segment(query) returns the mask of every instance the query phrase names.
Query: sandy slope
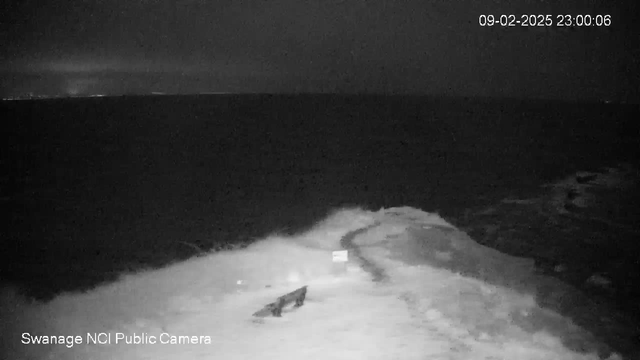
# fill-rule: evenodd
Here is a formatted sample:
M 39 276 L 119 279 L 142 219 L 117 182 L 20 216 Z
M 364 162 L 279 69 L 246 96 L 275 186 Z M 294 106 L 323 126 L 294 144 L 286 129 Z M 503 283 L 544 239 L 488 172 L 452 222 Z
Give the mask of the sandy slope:
M 370 212 L 355 209 L 339 211 L 305 233 L 289 238 L 271 236 L 243 250 L 211 254 L 157 270 L 123 276 L 119 281 L 82 294 L 64 294 L 45 304 L 29 304 L 18 296 L 5 292 L 0 322 L 8 325 L 2 338 L 3 353 L 13 359 L 289 359 L 598 359 L 597 352 L 614 359 L 621 357 L 596 345 L 579 348 L 542 325 L 567 324 L 567 332 L 580 344 L 595 344 L 587 333 L 577 328 L 553 312 L 539 308 L 525 287 L 516 285 L 527 280 L 527 263 L 481 247 L 438 216 L 409 208 L 396 208 Z M 305 306 L 295 310 L 287 309 L 281 318 L 254 319 L 251 314 L 276 297 L 303 285 L 310 286 Z M 349 233 L 372 226 L 351 240 L 359 252 L 344 272 L 331 262 L 331 251 L 340 249 L 340 240 Z M 74 345 L 21 345 L 25 331 L 32 335 L 79 336 Z M 372 282 L 370 273 L 358 266 L 364 259 L 386 274 L 383 281 Z M 87 344 L 88 334 L 102 333 L 102 341 L 111 338 L 105 345 Z M 159 344 L 180 336 L 196 336 L 181 344 Z M 144 344 L 131 344 L 134 335 Z

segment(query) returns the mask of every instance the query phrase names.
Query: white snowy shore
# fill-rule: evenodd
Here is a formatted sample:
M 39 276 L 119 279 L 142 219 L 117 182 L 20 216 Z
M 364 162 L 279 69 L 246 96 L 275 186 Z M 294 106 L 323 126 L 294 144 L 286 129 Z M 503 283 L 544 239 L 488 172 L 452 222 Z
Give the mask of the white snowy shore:
M 290 237 L 272 235 L 242 250 L 213 253 L 160 269 L 124 275 L 115 283 L 100 286 L 88 292 L 63 294 L 47 303 L 33 303 L 6 289 L 2 295 L 0 322 L 5 325 L 0 345 L 7 359 L 382 359 L 572 359 L 597 360 L 598 345 L 578 351 L 555 332 L 545 330 L 566 323 L 573 343 L 594 343 L 588 335 L 554 312 L 538 307 L 532 294 L 504 285 L 527 280 L 525 276 L 507 274 L 523 266 L 523 262 L 477 245 L 439 216 L 408 208 L 393 208 L 373 212 L 356 209 L 340 210 L 305 233 Z M 353 257 L 344 270 L 332 262 L 332 251 L 340 249 L 340 240 L 346 233 L 375 224 L 381 224 L 357 236 L 353 241 L 367 258 L 386 273 L 388 281 L 374 283 Z M 255 318 L 250 315 L 279 296 L 304 285 L 309 285 L 306 304 L 298 309 L 285 309 L 282 318 Z M 473 273 L 490 274 L 497 271 L 506 279 L 499 284 L 467 275 Z M 36 338 L 62 344 L 37 345 L 32 343 Z M 617 353 L 607 353 L 601 357 L 623 359 Z M 485 259 L 494 269 L 485 268 L 480 258 Z M 94 338 L 106 344 L 88 344 Z

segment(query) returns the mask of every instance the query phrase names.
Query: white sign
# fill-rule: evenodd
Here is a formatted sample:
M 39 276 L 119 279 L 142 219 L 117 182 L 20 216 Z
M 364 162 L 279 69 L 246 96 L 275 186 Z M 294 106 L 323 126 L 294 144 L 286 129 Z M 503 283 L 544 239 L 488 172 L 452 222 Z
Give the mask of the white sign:
M 348 262 L 348 250 L 343 250 L 339 251 L 333 251 L 332 254 L 333 262 Z

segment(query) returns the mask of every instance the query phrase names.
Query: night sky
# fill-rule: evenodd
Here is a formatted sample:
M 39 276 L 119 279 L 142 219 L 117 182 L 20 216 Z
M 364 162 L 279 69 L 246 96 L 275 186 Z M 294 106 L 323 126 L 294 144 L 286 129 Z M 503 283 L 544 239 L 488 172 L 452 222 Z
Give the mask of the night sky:
M 636 1 L 468 0 L 409 0 L 395 1 L 373 0 L 148 0 L 126 1 L 102 0 L 9 0 L 0 4 L 0 95 L 46 94 L 50 95 L 135 94 L 158 92 L 187 94 L 205 92 L 347 92 L 404 93 L 592 100 L 603 99 L 637 103 L 640 92 L 640 9 Z M 483 14 L 506 15 L 551 14 L 554 25 L 547 27 L 480 27 L 478 17 Z M 556 25 L 560 14 L 611 15 L 611 26 L 562 28 Z

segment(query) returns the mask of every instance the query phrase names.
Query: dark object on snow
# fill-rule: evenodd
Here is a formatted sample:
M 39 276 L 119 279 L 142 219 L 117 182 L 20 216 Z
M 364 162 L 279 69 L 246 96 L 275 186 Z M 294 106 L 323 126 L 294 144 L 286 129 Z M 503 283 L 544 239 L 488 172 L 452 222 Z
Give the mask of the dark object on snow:
M 576 199 L 577 198 L 581 195 L 579 191 L 575 189 L 569 189 L 567 192 L 567 200 L 571 201 Z
M 295 302 L 294 307 L 298 307 L 303 306 L 307 291 L 307 285 L 302 287 L 294 291 L 279 297 L 275 302 L 268 304 L 262 309 L 253 314 L 253 316 L 261 317 L 265 317 L 271 315 L 277 317 L 281 317 L 282 309 L 293 302 Z
M 580 210 L 580 207 L 571 202 L 565 202 L 563 208 L 564 206 L 564 209 L 570 212 L 576 212 Z
M 583 184 L 588 183 L 594 180 L 598 177 L 598 174 L 588 174 L 586 175 L 576 175 L 576 182 L 580 184 Z

